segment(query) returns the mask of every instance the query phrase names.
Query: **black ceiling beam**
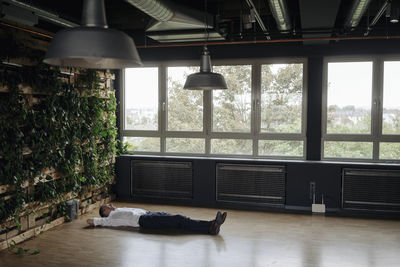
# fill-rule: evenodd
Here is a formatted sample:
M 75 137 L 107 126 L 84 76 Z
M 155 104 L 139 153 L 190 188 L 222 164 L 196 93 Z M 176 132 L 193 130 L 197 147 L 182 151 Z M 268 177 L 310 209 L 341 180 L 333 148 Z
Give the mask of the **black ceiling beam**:
M 302 29 L 306 30 L 319 29 L 323 28 L 325 29 L 334 28 L 336 19 L 340 4 L 341 0 L 300 0 L 299 3 L 300 10 L 301 24 Z M 303 38 L 331 37 L 331 33 L 317 34 L 303 34 Z M 328 41 L 306 41 L 305 44 L 315 44 L 316 42 L 319 44 L 330 42 Z

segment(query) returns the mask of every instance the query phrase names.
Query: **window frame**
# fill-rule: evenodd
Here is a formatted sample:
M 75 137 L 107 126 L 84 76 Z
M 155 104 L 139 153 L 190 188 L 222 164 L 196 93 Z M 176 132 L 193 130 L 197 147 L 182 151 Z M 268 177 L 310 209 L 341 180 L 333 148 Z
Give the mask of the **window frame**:
M 223 157 L 236 158 L 291 159 L 299 160 L 306 159 L 306 150 L 307 104 L 307 74 L 308 70 L 307 66 L 308 60 L 302 57 L 294 58 L 249 59 L 235 59 L 213 60 L 213 66 L 238 65 L 251 65 L 251 113 L 250 132 L 216 132 L 212 131 L 213 118 L 212 101 L 212 91 L 203 91 L 203 131 L 170 131 L 167 129 L 168 115 L 168 86 L 167 73 L 168 67 L 174 67 L 197 66 L 199 61 L 183 61 L 147 62 L 141 67 L 158 67 L 159 98 L 158 101 L 158 131 L 132 130 L 125 130 L 125 69 L 121 70 L 120 81 L 121 86 L 120 103 L 120 118 L 121 132 L 120 137 L 122 142 L 124 137 L 159 137 L 161 146 L 159 152 L 134 151 L 135 154 L 183 156 Z M 261 65 L 265 64 L 303 64 L 302 119 L 301 133 L 260 133 L 261 119 Z M 272 140 L 303 141 L 303 154 L 301 157 L 295 156 L 288 156 L 258 155 L 258 146 L 260 140 Z M 252 154 L 211 154 L 211 139 L 248 139 L 252 141 Z M 166 152 L 166 138 L 203 138 L 205 141 L 205 153 L 176 153 Z
M 308 63 L 307 59 L 299 58 L 293 59 L 273 59 L 267 61 L 263 60 L 259 62 L 257 71 L 259 79 L 257 91 L 257 98 L 255 104 L 258 109 L 256 113 L 258 117 L 257 122 L 256 129 L 258 137 L 257 142 L 257 156 L 258 154 L 258 144 L 260 140 L 278 140 L 299 141 L 303 141 L 303 155 L 302 159 L 306 159 L 307 133 L 307 124 L 308 86 L 307 88 L 308 82 Z M 303 75 L 302 108 L 302 118 L 301 133 L 271 133 L 261 132 L 261 78 L 261 71 L 262 65 L 266 65 L 269 64 L 303 64 Z M 300 158 L 298 157 L 280 156 L 283 158 Z
M 347 56 L 324 57 L 323 68 L 322 102 L 321 143 L 321 160 L 333 161 L 370 162 L 399 163 L 400 159 L 396 160 L 379 159 L 380 150 L 380 142 L 400 142 L 400 135 L 386 134 L 382 134 L 383 118 L 383 102 L 384 80 L 384 61 L 400 61 L 400 55 L 388 55 L 386 56 L 365 56 L 361 57 Z M 332 62 L 372 62 L 372 81 L 371 104 L 371 134 L 327 134 L 327 122 L 328 72 L 328 63 Z M 372 158 L 368 159 L 362 158 L 329 157 L 325 157 L 325 152 L 324 145 L 325 141 L 337 141 L 366 142 L 372 143 Z

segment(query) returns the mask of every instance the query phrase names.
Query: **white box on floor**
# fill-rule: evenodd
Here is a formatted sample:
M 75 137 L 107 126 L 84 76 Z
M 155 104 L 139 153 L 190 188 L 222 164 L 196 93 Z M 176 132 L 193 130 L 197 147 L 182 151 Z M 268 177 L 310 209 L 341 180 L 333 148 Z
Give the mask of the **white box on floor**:
M 326 209 L 325 208 L 325 204 L 312 204 L 312 212 L 315 213 L 325 213 Z

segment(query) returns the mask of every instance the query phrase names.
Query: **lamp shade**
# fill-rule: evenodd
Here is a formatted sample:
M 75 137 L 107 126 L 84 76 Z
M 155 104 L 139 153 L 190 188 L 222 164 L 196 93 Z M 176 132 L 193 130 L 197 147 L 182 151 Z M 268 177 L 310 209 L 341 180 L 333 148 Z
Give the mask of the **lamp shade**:
M 184 89 L 196 90 L 208 90 L 223 89 L 227 89 L 227 85 L 225 80 L 223 76 L 221 74 L 210 72 L 197 72 L 199 73 L 190 74 L 187 78 L 186 82 L 184 86 Z
M 185 84 L 183 88 L 190 90 L 209 90 L 224 89 L 228 89 L 225 79 L 221 74 L 216 73 L 212 72 L 212 68 L 210 56 L 206 46 L 204 46 L 203 51 L 201 58 L 200 68 L 200 72 L 188 75 Z
M 66 29 L 58 32 L 52 41 L 45 57 L 44 62 L 48 64 L 60 66 L 76 67 L 100 69 L 117 69 L 142 65 L 141 61 L 135 46 L 134 42 L 129 36 L 122 32 L 115 30 L 98 27 L 78 27 L 76 28 Z
M 53 39 L 43 61 L 48 64 L 60 66 L 89 68 L 100 69 L 118 69 L 130 67 L 141 66 L 142 64 L 133 39 L 123 32 L 111 29 L 108 29 L 105 12 L 104 0 L 84 0 L 83 4 L 82 19 L 82 26 L 63 30 L 57 33 Z

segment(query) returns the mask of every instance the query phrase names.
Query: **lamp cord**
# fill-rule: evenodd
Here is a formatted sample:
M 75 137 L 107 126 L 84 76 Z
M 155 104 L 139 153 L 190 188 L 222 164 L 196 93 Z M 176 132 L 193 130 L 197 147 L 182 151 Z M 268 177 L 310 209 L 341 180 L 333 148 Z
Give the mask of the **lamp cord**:
M 209 35 L 208 31 L 207 27 L 208 28 L 207 11 L 207 0 L 205 0 L 204 3 L 204 14 L 205 30 L 205 35 L 204 46 L 207 46 Z

